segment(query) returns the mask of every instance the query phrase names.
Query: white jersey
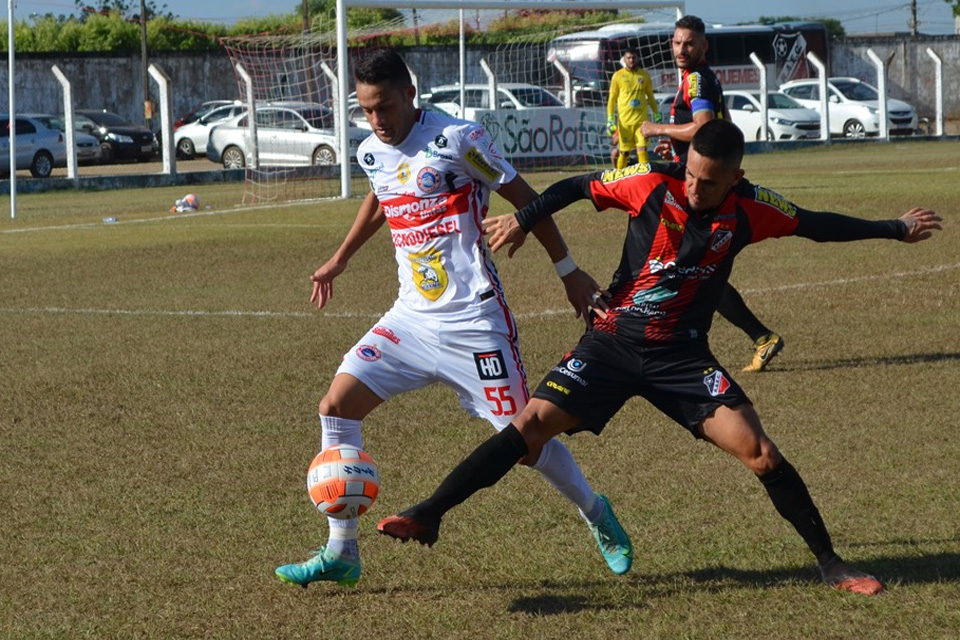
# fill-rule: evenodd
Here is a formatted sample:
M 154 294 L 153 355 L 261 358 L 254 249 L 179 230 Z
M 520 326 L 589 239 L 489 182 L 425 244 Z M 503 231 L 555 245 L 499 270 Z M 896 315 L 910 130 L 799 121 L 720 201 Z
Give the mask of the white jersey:
M 502 304 L 502 287 L 484 240 L 481 222 L 488 212 L 490 192 L 514 179 L 516 171 L 503 157 L 481 125 L 429 112 L 421 111 L 406 139 L 396 147 L 383 143 L 374 134 L 362 142 L 357 153 L 359 163 L 368 176 L 371 188 L 384 210 L 396 251 L 400 287 L 397 306 L 449 320 L 469 319 L 484 313 L 482 302 L 495 296 Z

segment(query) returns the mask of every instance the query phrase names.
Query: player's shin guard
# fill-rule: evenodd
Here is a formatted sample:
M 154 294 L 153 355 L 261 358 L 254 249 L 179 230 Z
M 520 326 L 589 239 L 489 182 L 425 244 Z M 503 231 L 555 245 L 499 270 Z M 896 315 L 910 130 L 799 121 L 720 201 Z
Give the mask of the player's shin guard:
M 551 439 L 543 448 L 540 456 L 536 464 L 532 468 L 541 473 L 547 481 L 565 497 L 576 505 L 583 514 L 589 514 L 596 502 L 596 496 L 584 475 L 565 445 L 555 439 Z
M 481 444 L 448 474 L 431 497 L 401 514 L 438 523 L 447 511 L 466 500 L 480 489 L 491 486 L 501 479 L 528 451 L 525 441 L 512 422 L 504 429 Z
M 348 444 L 362 448 L 361 421 L 319 414 L 322 430 L 321 451 L 335 444 Z M 330 531 L 327 546 L 332 552 L 342 556 L 357 557 L 358 553 L 357 541 L 358 533 L 358 519 L 337 519 L 328 517 Z
M 835 556 L 830 537 L 819 513 L 811 498 L 803 480 L 795 469 L 785 458 L 775 469 L 759 477 L 779 514 L 793 525 L 817 559 L 819 564 L 823 565 Z

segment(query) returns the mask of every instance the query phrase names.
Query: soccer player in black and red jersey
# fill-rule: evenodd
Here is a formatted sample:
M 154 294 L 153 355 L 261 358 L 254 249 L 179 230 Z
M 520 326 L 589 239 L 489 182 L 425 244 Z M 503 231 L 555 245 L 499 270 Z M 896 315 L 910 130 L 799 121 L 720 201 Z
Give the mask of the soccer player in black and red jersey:
M 689 14 L 676 22 L 672 45 L 673 54 L 678 68 L 682 71 L 682 79 L 672 106 L 669 124 L 642 123 L 641 132 L 644 137 L 669 136 L 670 140 L 656 145 L 656 151 L 660 156 L 681 163 L 686 162 L 690 140 L 701 125 L 711 120 L 728 118 L 721 83 L 705 61 L 708 47 L 703 20 Z M 748 372 L 761 372 L 783 348 L 785 343 L 782 337 L 768 328 L 747 306 L 739 292 L 728 282 L 718 305 L 720 315 L 750 336 L 754 346 L 753 360 L 741 370 Z
M 598 210 L 614 208 L 626 211 L 630 217 L 621 260 L 606 294 L 595 296 L 598 310 L 591 328 L 543 379 L 526 408 L 507 428 L 485 442 L 456 467 L 427 501 L 378 523 L 381 533 L 430 545 L 438 539 L 441 517 L 481 488 L 492 485 L 520 460 L 537 454 L 546 441 L 563 432 L 589 431 L 598 434 L 629 398 L 640 395 L 691 433 L 734 456 L 759 478 L 779 514 L 793 526 L 816 557 L 824 581 L 834 588 L 873 596 L 884 589 L 879 580 L 846 564 L 834 551 L 829 534 L 802 478 L 764 431 L 751 401 L 711 352 L 706 335 L 736 255 L 748 245 L 768 238 L 794 235 L 820 242 L 887 238 L 913 243 L 930 237 L 942 219 L 932 211 L 917 207 L 894 220 L 870 221 L 833 213 L 804 210 L 776 193 L 747 181 L 740 166 L 744 148 L 743 132 L 727 120 L 706 122 L 693 137 L 687 165 L 640 165 L 564 179 L 512 216 L 493 218 L 485 223 L 494 251 L 510 244 L 514 250 L 536 223 L 580 199 L 589 199 Z

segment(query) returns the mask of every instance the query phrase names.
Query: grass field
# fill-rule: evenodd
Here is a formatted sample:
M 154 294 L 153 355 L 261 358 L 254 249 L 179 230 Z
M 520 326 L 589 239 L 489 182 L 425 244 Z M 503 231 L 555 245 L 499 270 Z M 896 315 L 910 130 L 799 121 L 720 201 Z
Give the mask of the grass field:
M 463 414 L 452 391 L 436 387 L 395 398 L 365 422 L 365 448 L 381 463 L 382 497 L 360 524 L 365 575 L 355 590 L 316 584 L 306 591 L 277 582 L 274 566 L 304 558 L 327 535 L 304 490 L 304 473 L 320 442 L 315 407 L 343 354 L 393 301 L 397 288 L 392 250 L 384 231 L 356 256 L 323 313 L 309 307 L 309 274 L 334 251 L 352 221 L 358 201 L 253 209 L 236 209 L 242 184 L 195 188 L 209 211 L 192 216 L 165 213 L 184 188 L 21 196 L 18 220 L 0 219 L 0 533 L 0 639 L 153 638 L 566 638 L 960 638 L 960 392 L 960 238 L 955 224 L 960 193 L 960 155 L 954 142 L 853 145 L 747 157 L 747 176 L 810 208 L 888 219 L 919 203 L 945 216 L 947 230 L 919 246 L 885 241 L 824 245 L 793 238 L 763 242 L 742 253 L 732 278 L 757 313 L 788 340 L 786 350 L 767 373 L 737 376 L 756 404 L 766 429 L 805 478 L 843 556 L 887 581 L 889 591 L 874 600 L 829 590 L 818 581 L 812 557 L 748 472 L 638 400 L 627 405 L 599 439 L 584 434 L 565 440 L 598 490 L 608 493 L 637 550 L 633 572 L 618 578 L 609 573 L 575 510 L 525 468 L 450 513 L 434 549 L 402 544 L 375 535 L 376 520 L 427 496 L 454 463 L 490 434 L 490 427 Z M 512 260 L 498 260 L 515 313 L 532 386 L 581 333 L 543 251 L 532 242 Z M 618 262 L 624 215 L 580 205 L 557 216 L 578 262 L 605 284 Z M 748 339 L 719 319 L 711 336 L 717 356 L 736 372 L 752 354 Z M 560 174 L 530 176 L 541 189 Z

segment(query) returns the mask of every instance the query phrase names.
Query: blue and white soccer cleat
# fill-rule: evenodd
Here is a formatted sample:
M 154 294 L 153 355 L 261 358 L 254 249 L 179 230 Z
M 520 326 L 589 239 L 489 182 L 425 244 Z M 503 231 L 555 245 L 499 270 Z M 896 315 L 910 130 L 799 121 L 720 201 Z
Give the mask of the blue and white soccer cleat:
M 598 499 L 602 501 L 604 506 L 604 513 L 597 523 L 589 523 L 589 527 L 608 565 L 613 573 L 621 575 L 629 571 L 632 565 L 633 551 L 631 540 L 615 516 L 608 498 L 604 495 L 598 494 Z
M 346 558 L 335 554 L 324 546 L 314 553 L 313 557 L 301 563 L 284 565 L 277 568 L 275 572 L 278 578 L 284 582 L 299 585 L 306 588 L 308 584 L 318 581 L 332 581 L 344 586 L 352 586 L 357 583 L 361 575 L 361 564 L 359 558 Z

